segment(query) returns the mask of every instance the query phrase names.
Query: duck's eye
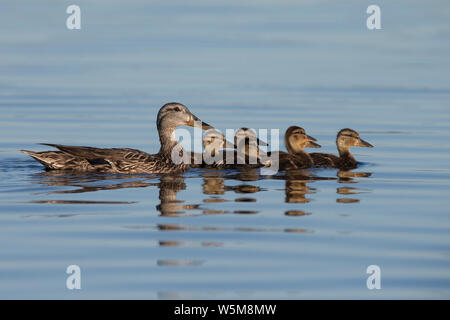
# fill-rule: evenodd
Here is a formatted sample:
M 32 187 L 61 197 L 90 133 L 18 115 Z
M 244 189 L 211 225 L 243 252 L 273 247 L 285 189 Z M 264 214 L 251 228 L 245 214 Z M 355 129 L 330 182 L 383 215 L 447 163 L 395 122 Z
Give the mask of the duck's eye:
M 178 107 L 175 107 L 173 110 L 177 112 L 180 112 L 182 110 Z

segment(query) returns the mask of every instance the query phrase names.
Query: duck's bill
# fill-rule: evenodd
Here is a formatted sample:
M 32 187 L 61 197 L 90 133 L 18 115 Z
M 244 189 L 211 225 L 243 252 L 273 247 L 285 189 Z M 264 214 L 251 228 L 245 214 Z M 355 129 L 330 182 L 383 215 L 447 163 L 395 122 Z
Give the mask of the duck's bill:
M 204 122 L 202 122 L 201 127 L 203 130 L 213 129 L 214 127 Z
M 316 141 L 318 140 L 308 135 L 307 136 L 308 140 L 312 141 Z
M 266 146 L 270 145 L 266 142 L 257 138 L 255 140 L 255 137 L 244 137 L 246 138 L 241 138 L 244 142 L 245 140 L 245 144 L 249 144 L 250 143 L 255 144 L 255 141 L 257 146 Z
M 257 142 L 259 146 L 266 146 L 270 145 L 268 143 L 264 141 L 259 139 L 260 138 L 257 138 Z
M 235 144 L 230 142 L 229 141 L 225 139 L 224 141 L 223 148 L 229 149 L 233 149 L 237 148 Z
M 227 149 L 235 149 L 236 147 L 236 145 L 235 144 L 228 141 L 224 135 L 221 135 L 216 138 L 223 140 L 221 141 L 223 141 L 222 148 Z
M 306 146 L 306 147 L 313 148 L 321 148 L 321 145 L 318 144 L 312 141 L 308 141 L 308 142 Z
M 185 123 L 188 126 L 197 127 L 203 129 L 203 130 L 214 129 L 212 126 L 204 122 L 197 117 L 193 115 L 191 120 Z
M 373 144 L 372 146 L 371 144 L 367 142 L 362 139 L 360 139 L 358 145 L 358 146 L 363 147 L 373 148 Z
M 227 140 L 225 135 L 215 129 L 211 129 L 210 131 L 209 128 L 205 135 L 205 138 L 207 135 L 207 138 L 214 138 L 218 141 L 221 141 L 222 143 L 221 148 L 229 148 L 233 149 L 236 148 L 235 144 L 230 142 Z

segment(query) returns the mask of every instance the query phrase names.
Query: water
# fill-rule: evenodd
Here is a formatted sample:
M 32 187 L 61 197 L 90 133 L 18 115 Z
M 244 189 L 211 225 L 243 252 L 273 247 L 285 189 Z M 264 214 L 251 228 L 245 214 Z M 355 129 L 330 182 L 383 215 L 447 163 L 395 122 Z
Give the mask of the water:
M 148 298 L 155 299 L 192 298 L 450 298 L 450 89 L 449 85 L 450 61 L 450 6 L 445 1 L 378 1 L 382 9 L 382 30 L 368 31 L 365 26 L 367 2 L 348 1 L 344 3 L 324 2 L 258 1 L 195 2 L 130 1 L 125 5 L 109 1 L 77 1 L 82 10 L 82 31 L 65 30 L 66 4 L 49 1 L 31 2 L 21 7 L 14 1 L 3 1 L 0 16 L 0 229 L 0 298 Z M 159 146 L 155 124 L 157 109 L 169 100 L 185 103 L 198 117 L 220 129 L 246 127 L 284 130 L 291 125 L 301 125 L 323 145 L 322 152 L 335 152 L 335 134 L 341 127 L 355 128 L 375 149 L 354 148 L 354 155 L 364 164 L 352 172 L 318 169 L 267 177 L 255 172 L 192 170 L 181 176 L 70 175 L 44 172 L 41 165 L 17 150 L 22 149 L 45 150 L 41 142 L 99 146 L 131 147 L 155 153 Z M 75 263 L 82 269 L 82 290 L 66 290 L 66 267 Z M 377 264 L 381 269 L 381 290 L 366 289 L 366 267 Z

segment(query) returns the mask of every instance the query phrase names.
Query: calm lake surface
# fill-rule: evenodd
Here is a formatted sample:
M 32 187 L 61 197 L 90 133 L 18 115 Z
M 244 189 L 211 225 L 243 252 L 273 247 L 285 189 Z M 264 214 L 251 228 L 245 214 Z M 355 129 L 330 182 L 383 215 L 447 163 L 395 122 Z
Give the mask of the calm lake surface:
M 378 1 L 382 11 L 382 30 L 369 31 L 366 27 L 368 1 L 222 1 L 171 1 L 126 1 L 77 1 L 82 13 L 82 30 L 67 30 L 65 24 L 68 2 L 38 1 L 21 6 L 17 1 L 5 0 L 0 13 L 0 277 L 0 299 L 43 299 L 137 298 L 142 299 L 213 298 L 278 299 L 331 298 L 395 299 L 400 298 L 450 299 L 450 5 L 445 1 Z M 43 166 L 18 150 L 47 150 L 40 142 L 107 147 L 131 147 L 154 153 L 160 148 L 155 122 L 158 109 L 170 100 L 186 104 L 194 114 L 219 129 L 247 127 L 258 129 L 280 129 L 280 148 L 284 150 L 283 133 L 291 125 L 303 126 L 322 146 L 322 152 L 336 152 L 335 135 L 340 128 L 351 127 L 376 148 L 352 148 L 355 158 L 364 163 L 357 169 L 345 172 L 332 169 L 315 169 L 265 176 L 256 171 L 193 169 L 179 176 L 76 175 L 43 171 Z M 66 267 L 74 264 L 81 267 L 82 290 L 66 289 Z M 381 269 L 381 290 L 367 290 L 367 266 L 378 265 Z

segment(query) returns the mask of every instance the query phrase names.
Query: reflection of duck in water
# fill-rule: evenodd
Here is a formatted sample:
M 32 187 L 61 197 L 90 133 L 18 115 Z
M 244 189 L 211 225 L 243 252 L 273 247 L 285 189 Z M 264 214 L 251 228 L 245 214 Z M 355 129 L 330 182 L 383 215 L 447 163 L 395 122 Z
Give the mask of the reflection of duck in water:
M 83 173 L 78 175 L 67 174 L 67 172 L 58 170 L 54 170 L 46 172 L 41 172 L 33 175 L 34 182 L 47 186 L 57 187 L 61 186 L 72 187 L 68 188 L 59 189 L 49 192 L 55 194 L 61 194 L 80 193 L 121 189 L 126 188 L 143 188 L 151 186 L 156 186 L 159 184 L 155 182 L 147 182 L 147 180 L 151 180 L 157 177 L 154 175 L 145 176 L 141 175 L 106 175 L 98 174 L 96 175 Z
M 337 172 L 338 182 L 341 183 L 356 183 L 360 182 L 356 179 L 353 178 L 363 178 L 370 177 L 372 173 L 368 172 L 357 172 L 346 170 L 340 170 Z
M 315 191 L 315 189 L 308 186 L 307 183 L 310 183 L 312 180 L 310 176 L 306 175 L 306 172 L 297 170 L 293 170 L 291 171 L 286 171 L 286 175 L 284 176 L 285 182 L 285 196 L 286 194 L 285 202 L 290 203 L 306 203 L 310 201 L 305 195 Z
M 309 168 L 313 166 L 313 161 L 309 154 L 302 149 L 306 147 L 317 148 L 321 147 L 319 144 L 315 143 L 316 139 L 306 134 L 305 130 L 303 128 L 296 126 L 290 126 L 286 131 L 284 139 L 286 148 L 288 152 L 278 151 L 279 170 L 283 170 L 298 169 Z M 269 153 L 272 157 L 275 153 Z
M 209 195 L 222 195 L 226 193 L 224 192 L 231 190 L 231 187 L 225 185 L 224 183 L 225 179 L 221 171 L 211 171 L 213 172 L 209 172 L 202 175 L 204 180 L 203 179 L 204 182 L 202 186 L 203 190 L 203 193 Z M 221 201 L 220 199 L 218 202 Z
M 177 195 L 181 190 L 185 190 L 186 186 L 183 176 L 170 174 L 158 176 L 154 175 L 95 175 L 91 174 L 71 175 L 64 174 L 64 171 L 50 171 L 33 175 L 36 183 L 48 186 L 58 186 L 77 187 L 73 188 L 54 191 L 50 193 L 62 193 L 66 194 L 73 193 L 80 193 L 121 189 L 128 188 L 134 188 L 159 187 L 159 196 L 160 202 L 156 208 L 163 215 L 168 216 L 182 214 L 187 210 L 198 209 L 199 204 L 184 204 L 182 200 L 177 200 Z M 73 201 L 59 200 L 40 200 L 35 203 L 87 203 L 110 204 L 131 204 L 136 202 L 130 201 L 102 201 L 80 200 Z M 158 177 L 160 181 L 153 181 Z M 131 178 L 136 180 L 129 181 Z
M 172 159 L 173 152 L 177 152 L 180 159 L 184 156 L 184 151 L 181 146 L 175 138 L 174 132 L 175 128 L 181 125 L 196 126 L 205 129 L 212 129 L 210 125 L 203 123 L 183 105 L 178 103 L 168 103 L 159 110 L 157 118 L 157 125 L 161 146 L 158 154 L 149 154 L 139 150 L 127 148 L 100 148 L 46 144 L 57 148 L 61 151 L 55 151 L 37 152 L 22 150 L 25 153 L 29 155 L 44 165 L 47 170 L 64 170 L 85 171 L 119 173 L 169 173 L 184 172 L 188 167 L 188 165 L 181 163 L 176 164 Z
M 339 170 L 337 174 L 338 178 L 338 183 L 343 184 L 351 184 L 358 183 L 359 179 L 354 178 L 366 178 L 371 176 L 371 173 L 365 172 L 355 172 L 347 170 Z M 343 186 L 336 189 L 337 194 L 346 196 L 351 195 L 355 195 L 363 193 L 370 192 L 370 190 L 362 190 L 355 187 Z M 361 200 L 355 198 L 344 197 L 346 198 L 337 198 L 335 202 L 342 203 L 357 203 Z
M 200 206 L 196 204 L 191 205 L 189 204 L 180 204 L 184 201 L 180 200 L 177 200 L 177 195 L 180 190 L 186 189 L 186 185 L 184 181 L 183 177 L 174 175 L 166 175 L 161 177 L 159 185 L 159 198 L 161 202 L 156 208 L 164 216 L 171 216 L 178 215 L 184 213 L 184 210 L 196 209 Z
M 339 154 L 338 156 L 332 154 L 320 153 L 312 153 L 310 154 L 316 166 L 321 166 L 338 168 L 343 169 L 349 169 L 356 168 L 358 163 L 355 159 L 350 152 L 350 147 L 356 146 L 363 147 L 374 148 L 371 144 L 361 139 L 357 132 L 351 129 L 346 128 L 339 131 L 338 135 L 337 133 L 336 143 Z

